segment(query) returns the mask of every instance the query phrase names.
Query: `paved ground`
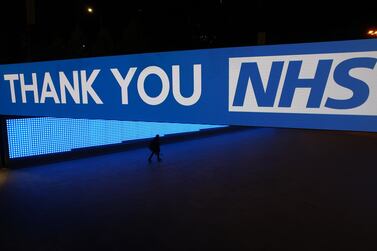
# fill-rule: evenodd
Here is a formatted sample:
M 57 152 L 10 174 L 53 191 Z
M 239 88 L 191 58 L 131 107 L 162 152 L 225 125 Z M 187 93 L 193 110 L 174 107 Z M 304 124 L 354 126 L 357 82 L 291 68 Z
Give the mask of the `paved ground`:
M 377 250 L 377 138 L 376 134 L 328 132 L 301 130 L 276 129 L 252 129 L 162 146 L 163 162 L 147 164 L 147 149 L 141 149 L 60 163 L 0 172 L 0 250 L 195 250 Z

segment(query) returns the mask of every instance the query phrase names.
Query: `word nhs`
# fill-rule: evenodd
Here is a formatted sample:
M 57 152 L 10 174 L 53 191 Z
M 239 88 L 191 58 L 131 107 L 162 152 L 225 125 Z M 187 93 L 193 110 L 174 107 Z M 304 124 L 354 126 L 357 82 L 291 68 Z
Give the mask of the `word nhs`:
M 377 114 L 377 94 L 377 52 L 359 52 L 353 53 L 316 54 L 302 55 L 229 58 L 229 111 L 265 112 L 312 113 L 344 114 L 358 110 L 365 114 Z

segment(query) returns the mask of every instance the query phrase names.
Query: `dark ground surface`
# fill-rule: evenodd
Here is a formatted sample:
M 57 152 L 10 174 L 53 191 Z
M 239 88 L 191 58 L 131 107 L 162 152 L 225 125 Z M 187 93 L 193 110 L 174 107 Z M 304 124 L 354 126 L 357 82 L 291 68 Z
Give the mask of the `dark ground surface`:
M 147 164 L 148 149 L 141 149 L 58 163 L 0 172 L 0 250 L 223 250 L 377 250 L 377 134 L 351 133 L 266 128 L 245 130 L 161 146 L 163 162 Z

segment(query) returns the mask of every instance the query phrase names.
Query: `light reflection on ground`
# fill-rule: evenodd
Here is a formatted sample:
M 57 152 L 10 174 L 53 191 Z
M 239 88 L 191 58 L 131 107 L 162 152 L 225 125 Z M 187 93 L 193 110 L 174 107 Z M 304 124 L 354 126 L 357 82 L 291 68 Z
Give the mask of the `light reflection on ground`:
M 9 172 L 8 170 L 4 168 L 0 168 L 0 190 L 5 183 L 6 183 L 8 176 Z

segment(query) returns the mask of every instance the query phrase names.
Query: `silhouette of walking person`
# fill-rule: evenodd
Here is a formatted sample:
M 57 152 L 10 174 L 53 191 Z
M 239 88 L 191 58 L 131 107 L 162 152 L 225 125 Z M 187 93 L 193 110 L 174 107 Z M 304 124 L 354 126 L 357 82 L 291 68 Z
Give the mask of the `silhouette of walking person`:
M 151 162 L 152 158 L 154 154 L 156 155 L 159 162 L 163 159 L 160 158 L 160 136 L 157 134 L 149 144 L 149 148 L 151 151 L 151 153 L 148 159 L 148 162 Z

